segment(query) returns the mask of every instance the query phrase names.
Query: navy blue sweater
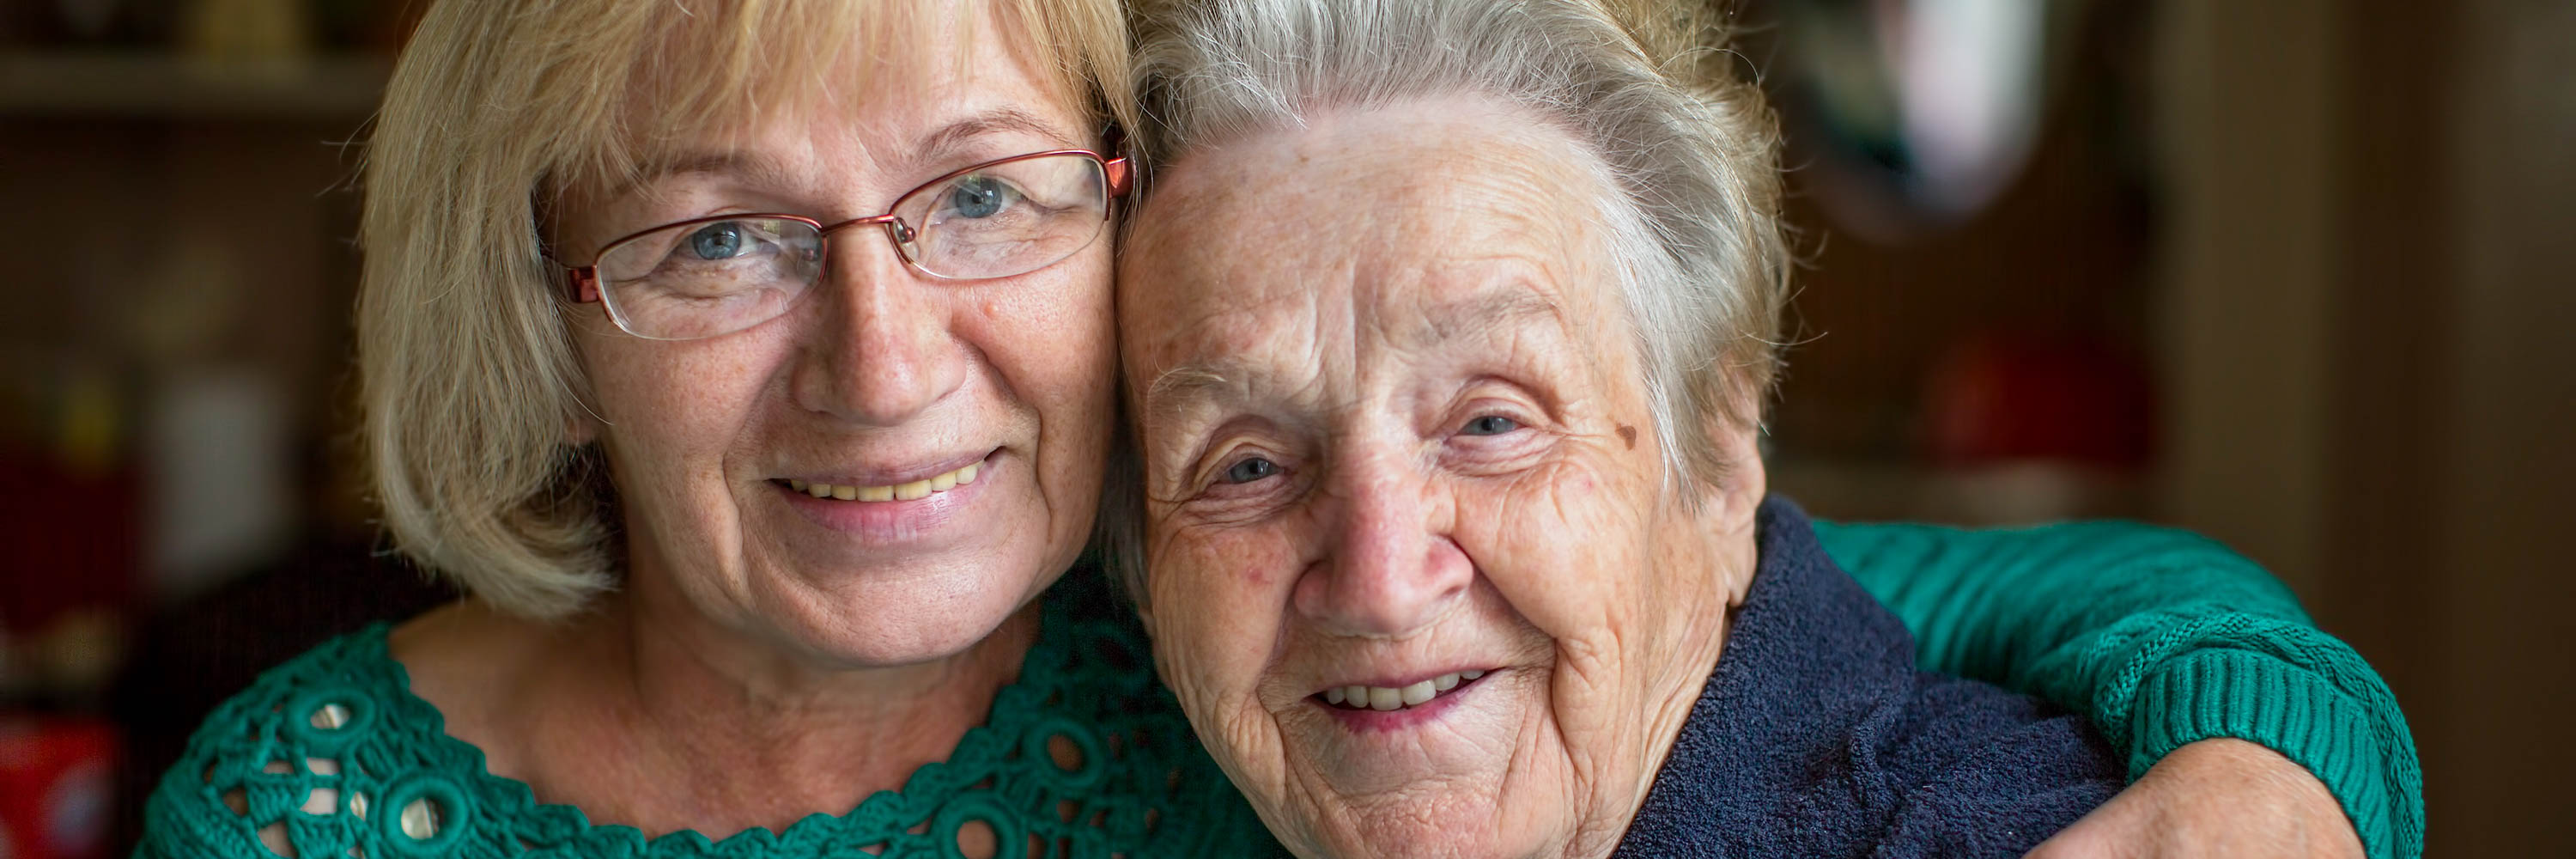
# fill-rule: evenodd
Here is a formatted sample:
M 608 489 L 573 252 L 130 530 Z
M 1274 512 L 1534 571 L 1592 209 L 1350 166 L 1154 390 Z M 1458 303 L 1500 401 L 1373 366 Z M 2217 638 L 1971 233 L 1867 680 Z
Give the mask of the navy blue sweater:
M 1759 508 L 1759 569 L 1727 633 L 1723 652 L 1616 856 L 1628 857 L 2019 856 L 2119 791 L 2123 775 L 2111 750 L 2078 717 L 1996 687 L 1915 669 L 1914 642 L 1901 624 L 1825 554 L 1801 510 L 1776 495 Z

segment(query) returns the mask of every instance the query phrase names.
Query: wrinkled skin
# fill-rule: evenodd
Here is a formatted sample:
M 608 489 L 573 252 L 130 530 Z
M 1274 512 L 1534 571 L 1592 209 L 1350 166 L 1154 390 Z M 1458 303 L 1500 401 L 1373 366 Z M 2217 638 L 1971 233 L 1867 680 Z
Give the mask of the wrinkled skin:
M 1307 856 L 1602 856 L 1614 847 L 1717 651 L 1724 609 L 1740 600 L 1751 565 L 1751 506 L 1762 493 L 1762 468 L 1742 434 L 1712 435 L 1736 466 L 1693 512 L 1657 480 L 1658 442 L 1646 426 L 1631 349 L 1607 293 L 1570 143 L 1494 107 L 1465 101 L 1376 114 L 1322 116 L 1303 130 L 1201 150 L 1164 170 L 1153 205 L 1138 214 L 1118 292 L 1128 383 L 1145 444 L 1150 610 L 1159 666 L 1213 752 L 1285 843 Z M 2208 740 L 2177 749 L 2128 790 L 2040 847 L 2033 857 L 2361 856 L 2352 826 L 2318 780 L 2277 753 L 2237 740 Z M 1356 728 L 1317 691 L 1478 667 L 1494 672 L 1432 717 Z
M 1739 601 L 1754 567 L 1753 512 L 1764 488 L 1749 432 L 1712 434 L 1735 467 L 1718 486 L 1668 482 L 1632 343 L 1586 194 L 1598 175 L 1570 138 L 1490 103 L 1461 100 L 1319 116 L 1303 128 L 1199 150 L 1166 169 L 1132 236 L 1119 291 L 1127 377 L 1145 442 L 1150 613 L 1160 669 L 1216 757 L 1291 849 L 1312 857 L 1605 855 L 1626 828 L 1715 660 L 1728 607 Z M 1325 689 L 1353 684 L 1395 686 L 1462 669 L 1487 673 L 1417 711 L 1356 711 L 1328 704 Z

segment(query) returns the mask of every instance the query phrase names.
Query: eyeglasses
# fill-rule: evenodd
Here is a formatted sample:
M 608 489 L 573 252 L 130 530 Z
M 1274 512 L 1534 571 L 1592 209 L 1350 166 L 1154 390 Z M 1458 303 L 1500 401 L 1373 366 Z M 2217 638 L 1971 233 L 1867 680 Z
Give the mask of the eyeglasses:
M 566 266 L 565 288 L 574 303 L 601 301 L 616 326 L 638 337 L 663 340 L 697 339 L 743 330 L 783 315 L 825 275 L 829 234 L 855 226 L 879 226 L 907 266 L 933 278 L 976 281 L 1024 274 L 1058 263 L 1091 244 L 1104 231 L 1109 200 L 1127 193 L 1130 162 L 1085 150 L 1053 150 L 982 163 L 940 176 L 899 197 L 887 213 L 828 224 L 806 217 L 781 214 L 724 214 L 665 224 L 608 242 L 590 266 Z

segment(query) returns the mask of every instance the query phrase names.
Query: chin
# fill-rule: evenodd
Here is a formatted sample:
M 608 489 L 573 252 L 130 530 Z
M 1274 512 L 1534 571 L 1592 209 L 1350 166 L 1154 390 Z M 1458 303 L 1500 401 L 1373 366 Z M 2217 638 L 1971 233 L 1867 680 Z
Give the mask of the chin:
M 1548 849 L 1548 839 L 1534 837 L 1530 827 L 1544 822 L 1545 811 L 1535 814 L 1509 812 L 1485 790 L 1468 790 L 1432 797 L 1415 794 L 1393 797 L 1381 807 L 1346 811 L 1331 831 L 1309 840 L 1308 855 L 1355 859 L 1504 859 L 1549 855 L 1562 851 Z
M 1032 581 L 1023 576 L 1004 583 L 985 571 L 1019 567 L 989 558 L 958 562 L 918 575 L 852 576 L 835 581 L 782 588 L 770 599 L 784 609 L 760 612 L 793 627 L 781 631 L 833 661 L 860 667 L 883 667 L 935 661 L 965 652 L 992 635 L 1052 577 Z
M 1488 821 L 1481 825 L 1452 827 L 1432 826 L 1415 823 L 1388 828 L 1378 834 L 1341 836 L 1335 839 L 1331 847 L 1309 855 L 1338 859 L 1529 859 L 1554 852 L 1529 845 L 1508 844 L 1497 838 Z

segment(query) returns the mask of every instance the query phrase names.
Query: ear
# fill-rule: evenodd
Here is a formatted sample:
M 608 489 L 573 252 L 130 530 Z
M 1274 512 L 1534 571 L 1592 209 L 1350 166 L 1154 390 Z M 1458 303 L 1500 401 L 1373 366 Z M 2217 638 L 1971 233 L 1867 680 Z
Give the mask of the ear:
M 1718 524 L 1724 532 L 1731 533 L 1741 528 L 1749 532 L 1753 525 L 1759 505 L 1767 495 L 1767 475 L 1760 451 L 1758 426 L 1721 419 L 1707 433 L 1713 449 L 1720 453 L 1724 466 L 1714 485 L 1705 489 L 1707 507 L 1721 516 Z
M 1760 426 L 1749 420 L 1736 420 L 1720 415 L 1703 419 L 1701 433 L 1721 466 L 1713 478 L 1692 488 L 1698 493 L 1697 531 L 1711 540 L 1708 557 L 1722 560 L 1717 564 L 1731 606 L 1742 604 L 1758 564 L 1758 510 L 1767 493 L 1767 476 L 1759 445 Z M 1752 402 L 1744 402 L 1733 413 L 1747 416 L 1760 414 Z

